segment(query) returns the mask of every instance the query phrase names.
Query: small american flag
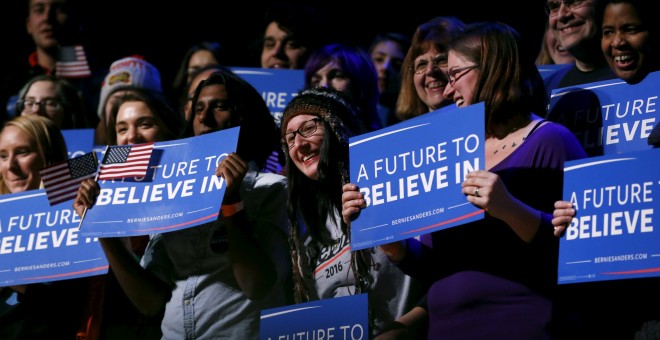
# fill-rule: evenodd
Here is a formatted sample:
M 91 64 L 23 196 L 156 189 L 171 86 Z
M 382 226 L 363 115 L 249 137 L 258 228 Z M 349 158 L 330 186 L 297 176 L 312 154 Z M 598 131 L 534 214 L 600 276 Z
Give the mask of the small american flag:
M 146 143 L 144 144 L 118 146 L 108 146 L 100 168 L 99 179 L 105 180 L 132 177 L 142 177 L 146 175 L 151 155 L 154 147 L 154 143 Z
M 91 76 L 91 73 L 83 46 L 78 45 L 76 46 L 67 46 L 59 48 L 59 57 L 56 63 L 56 76 L 64 78 L 83 78 Z
M 49 202 L 51 206 L 67 201 L 76 197 L 79 185 L 85 179 L 94 177 L 97 173 L 98 163 L 94 151 L 83 155 L 58 163 L 52 165 L 40 171 L 41 176 Z

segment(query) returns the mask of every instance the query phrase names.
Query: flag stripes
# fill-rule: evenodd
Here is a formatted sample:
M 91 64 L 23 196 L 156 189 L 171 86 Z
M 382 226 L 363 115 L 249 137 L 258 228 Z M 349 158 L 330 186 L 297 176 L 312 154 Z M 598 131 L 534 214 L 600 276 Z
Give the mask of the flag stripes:
M 99 179 L 105 180 L 132 177 L 142 177 L 146 175 L 153 148 L 155 143 L 146 143 L 145 144 L 118 146 L 109 146 L 101 163 L 99 175 Z
M 44 185 L 49 202 L 51 206 L 67 201 L 76 197 L 79 185 L 84 180 L 88 178 L 93 178 L 97 172 L 98 163 L 94 151 L 84 155 L 67 160 L 66 161 L 54 164 L 40 171 L 41 178 Z
M 56 63 L 56 75 L 65 78 L 82 78 L 91 76 L 91 73 L 83 46 L 77 45 L 79 46 L 69 46 L 60 48 L 59 54 L 59 59 Z

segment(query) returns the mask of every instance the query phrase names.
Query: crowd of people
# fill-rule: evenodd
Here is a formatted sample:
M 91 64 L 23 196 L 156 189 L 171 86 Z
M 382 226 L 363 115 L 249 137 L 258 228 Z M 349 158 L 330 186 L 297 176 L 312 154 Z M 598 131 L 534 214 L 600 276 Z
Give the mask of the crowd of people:
M 301 70 L 304 75 L 304 86 L 285 106 L 280 123 L 275 120 L 260 93 L 227 65 L 229 51 L 218 41 L 197 41 L 185 53 L 172 84 L 164 83 L 160 69 L 140 55 L 128 55 L 99 68 L 76 39 L 74 0 L 27 0 L 26 28 L 34 43 L 34 51 L 4 79 L 0 101 L 0 196 L 44 188 L 39 171 L 68 157 L 62 130 L 94 129 L 93 145 L 125 145 L 169 141 L 240 127 L 237 149 L 218 164 L 214 174 L 227 183 L 217 220 L 186 229 L 136 237 L 105 237 L 98 239 L 110 266 L 106 275 L 0 288 L 0 339 L 259 339 L 260 311 L 310 301 L 366 293 L 368 297 L 370 339 L 584 339 L 589 338 L 660 339 L 660 295 L 655 278 L 558 286 L 557 267 L 560 239 L 577 212 L 562 194 L 564 162 L 603 154 L 582 144 L 576 133 L 594 127 L 583 124 L 568 125 L 548 107 L 552 90 L 616 78 L 635 85 L 660 68 L 660 32 L 647 2 L 639 0 L 545 0 L 546 31 L 537 45 L 529 46 L 511 25 L 498 21 L 469 22 L 454 16 L 437 16 L 419 24 L 413 32 L 381 32 L 365 47 L 336 40 L 321 10 L 304 5 L 281 4 L 267 12 L 262 39 L 252 47 L 258 68 Z M 479 103 L 485 103 L 484 166 L 466 175 L 460 189 L 467 202 L 486 212 L 481 220 L 395 242 L 359 250 L 351 249 L 351 224 L 368 205 L 349 175 L 349 138 L 385 128 L 454 105 L 458 110 Z M 101 189 L 95 178 L 83 181 L 71 206 L 80 217 L 95 204 Z M 556 64 L 553 74 L 541 76 L 540 65 Z M 325 267 L 339 268 L 330 275 L 319 273 Z M 656 127 L 648 143 L 658 146 Z M 635 292 L 617 296 L 612 289 Z M 645 299 L 643 308 L 633 302 Z

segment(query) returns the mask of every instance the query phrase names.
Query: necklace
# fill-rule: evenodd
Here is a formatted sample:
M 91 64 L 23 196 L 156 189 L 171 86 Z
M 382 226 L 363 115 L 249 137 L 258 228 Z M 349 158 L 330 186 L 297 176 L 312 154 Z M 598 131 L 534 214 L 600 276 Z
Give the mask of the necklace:
M 497 147 L 494 149 L 493 154 L 497 154 L 500 150 L 500 148 L 503 152 L 506 149 L 509 144 L 508 143 Z M 521 144 L 523 143 L 526 138 L 527 137 L 523 137 L 519 144 L 515 142 L 517 141 L 513 141 L 511 144 L 511 147 L 512 149 Z
M 492 149 L 495 156 L 499 153 L 506 153 L 511 150 L 520 145 L 525 140 L 527 136 L 525 133 L 526 129 L 523 127 L 517 127 L 512 129 L 510 133 L 504 138 L 500 140 L 500 144 L 497 145 Z M 506 149 L 509 148 L 509 150 Z
M 544 120 L 540 120 L 532 126 L 533 120 L 524 120 L 517 124 L 510 124 L 514 126 L 502 139 L 498 140 L 499 144 L 491 148 L 487 148 L 487 150 L 492 150 L 493 155 L 508 155 L 518 146 L 524 142 L 529 134 L 537 128 Z M 497 139 L 494 135 L 492 138 Z M 503 126 L 499 128 L 504 128 Z

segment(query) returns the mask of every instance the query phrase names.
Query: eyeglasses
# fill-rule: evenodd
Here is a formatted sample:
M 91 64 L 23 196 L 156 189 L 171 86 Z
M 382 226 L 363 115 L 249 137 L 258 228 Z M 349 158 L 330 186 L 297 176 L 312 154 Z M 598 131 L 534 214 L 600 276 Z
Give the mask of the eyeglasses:
M 459 68 L 453 69 L 447 72 L 447 76 L 449 84 L 453 85 L 456 81 L 469 72 L 470 70 L 479 68 L 479 65 L 469 65 L 471 66 L 467 66 Z M 462 72 L 464 73 L 459 76 L 456 75 Z
M 318 118 L 314 118 L 303 123 L 299 126 L 297 130 L 287 133 L 282 137 L 281 142 L 283 145 L 287 145 L 290 150 L 294 146 L 296 134 L 306 138 L 311 136 L 312 134 L 316 132 L 318 124 L 317 123 L 322 119 Z
M 546 13 L 550 16 L 554 16 L 558 15 L 561 5 L 563 4 L 567 7 L 572 11 L 577 9 L 581 7 L 589 1 L 586 0 L 551 0 L 546 2 L 545 9 Z
M 35 112 L 41 109 L 45 110 L 47 112 L 53 112 L 59 109 L 61 106 L 60 102 L 54 98 L 47 98 L 40 101 L 28 100 L 18 100 L 16 103 L 18 113 L 19 112 L 26 112 L 30 113 Z
M 415 60 L 414 64 L 412 68 L 415 74 L 420 74 L 424 73 L 427 69 L 429 62 L 431 65 L 432 69 L 447 67 L 447 55 L 443 53 L 432 57 L 429 59 L 421 59 Z

